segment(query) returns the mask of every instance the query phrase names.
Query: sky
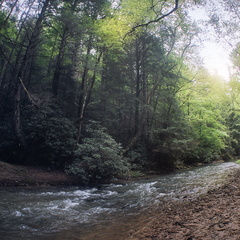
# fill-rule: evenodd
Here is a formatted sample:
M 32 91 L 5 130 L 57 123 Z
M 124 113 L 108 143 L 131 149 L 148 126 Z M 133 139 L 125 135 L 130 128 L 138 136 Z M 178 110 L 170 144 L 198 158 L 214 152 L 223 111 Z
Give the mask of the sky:
M 230 52 L 226 46 L 224 47 L 222 43 L 216 41 L 214 37 L 214 33 L 213 29 L 210 28 L 204 32 L 202 37 L 203 41 L 203 46 L 200 51 L 200 55 L 203 59 L 204 67 L 212 74 L 221 76 L 225 81 L 229 80 L 230 74 L 229 70 L 232 66 L 231 62 L 229 58 Z M 209 20 L 209 18 L 204 10 L 205 9 L 199 9 L 199 8 L 195 10 L 192 10 L 189 14 L 193 20 L 200 23 L 201 25 L 200 21 Z
M 224 47 L 222 47 L 219 43 L 207 41 L 204 43 L 205 47 L 201 50 L 201 56 L 203 59 L 204 65 L 208 70 L 211 74 L 215 74 L 220 76 L 224 78 L 224 80 L 229 80 L 229 74 L 230 76 L 229 70 L 232 64 L 229 58 L 230 51 L 229 53 Z

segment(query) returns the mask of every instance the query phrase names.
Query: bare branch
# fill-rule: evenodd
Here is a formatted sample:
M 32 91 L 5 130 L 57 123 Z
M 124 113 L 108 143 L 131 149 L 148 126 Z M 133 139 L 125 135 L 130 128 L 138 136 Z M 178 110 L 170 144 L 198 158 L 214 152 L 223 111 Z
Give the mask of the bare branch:
M 34 101 L 27 89 L 24 84 L 21 78 L 19 76 L 19 80 L 25 92 L 26 92 L 29 99 L 32 103 L 34 105 L 39 108 L 38 104 Z
M 19 70 L 12 64 L 10 60 L 6 55 L 3 50 L 1 46 L 0 49 L 1 54 L 10 66 L 12 67 L 14 71 L 18 72 Z
M 156 19 L 154 20 L 152 20 L 146 23 L 141 24 L 134 26 L 131 30 L 127 35 L 130 34 L 136 30 L 137 28 L 142 27 L 146 27 L 151 24 L 154 23 L 158 22 L 164 18 L 170 15 L 178 9 L 179 1 L 180 0 L 175 0 L 175 5 L 173 9 L 167 13 L 162 15 Z

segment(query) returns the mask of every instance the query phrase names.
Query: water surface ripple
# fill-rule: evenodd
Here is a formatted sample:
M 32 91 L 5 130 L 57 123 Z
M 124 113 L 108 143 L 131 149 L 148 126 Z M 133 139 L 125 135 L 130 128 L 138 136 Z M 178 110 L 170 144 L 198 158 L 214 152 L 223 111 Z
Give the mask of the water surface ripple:
M 228 175 L 237 169 L 240 169 L 240 165 L 230 162 L 228 163 L 214 164 L 172 174 L 159 176 L 159 177 L 120 184 L 114 184 L 102 185 L 96 188 L 80 188 L 76 187 L 58 188 L 34 189 L 4 188 L 0 189 L 0 235 L 2 240 L 41 239 L 46 239 L 57 234 L 62 231 L 66 231 L 73 228 L 81 228 L 81 232 L 97 224 L 104 224 L 121 216 L 131 214 L 136 214 L 139 210 L 170 199 L 177 200 L 206 192 L 210 189 L 216 187 L 221 184 Z

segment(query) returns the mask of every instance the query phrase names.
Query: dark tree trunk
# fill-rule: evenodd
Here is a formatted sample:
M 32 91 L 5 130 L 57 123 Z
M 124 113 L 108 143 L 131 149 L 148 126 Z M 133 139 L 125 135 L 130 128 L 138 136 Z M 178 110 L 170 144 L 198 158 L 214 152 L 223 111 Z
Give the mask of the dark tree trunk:
M 84 115 L 88 104 L 89 104 L 93 87 L 96 79 L 96 75 L 97 69 L 100 63 L 103 52 L 102 50 L 99 54 L 99 55 L 94 67 L 94 73 L 92 79 L 89 81 L 88 85 L 83 88 L 85 89 L 81 97 L 82 99 L 81 104 L 79 107 L 80 111 L 79 112 L 79 121 L 78 128 L 77 143 L 79 143 L 81 139 L 82 129 L 84 119 Z
M 53 78 L 52 85 L 52 92 L 55 98 L 56 97 L 57 97 L 59 89 L 60 78 L 61 78 L 62 63 L 67 43 L 67 39 L 69 34 L 69 29 L 68 25 L 65 24 L 64 29 L 63 27 L 63 32 L 60 45 L 59 48 L 59 52 L 57 58 L 56 65 Z M 73 15 L 73 13 L 77 6 L 78 0 L 75 0 L 72 5 L 70 10 Z
M 59 52 L 57 58 L 56 66 L 55 68 L 54 75 L 52 83 L 52 92 L 55 97 L 57 97 L 58 93 L 60 78 L 61 74 L 62 62 L 65 50 L 66 42 L 68 34 L 68 27 L 65 27 L 61 41 L 59 49 Z
M 90 52 L 92 48 L 92 36 L 90 36 L 88 43 L 87 49 L 87 53 L 84 66 L 84 70 L 83 71 L 81 84 L 80 93 L 79 101 L 78 114 L 79 119 L 81 119 L 82 109 L 84 106 L 84 97 L 87 86 L 87 78 L 89 61 Z
M 41 25 L 50 0 L 46 0 L 40 13 L 30 39 L 22 61 L 21 64 L 20 68 L 17 75 L 17 83 L 15 95 L 14 100 L 14 120 L 16 136 L 19 142 L 19 144 L 26 148 L 26 141 L 24 131 L 22 125 L 21 109 L 22 91 L 23 93 L 25 79 L 28 68 L 29 61 L 31 60 L 33 51 L 36 46 L 37 41 L 41 30 Z
M 141 72 L 141 62 L 140 58 L 141 58 L 140 46 L 140 42 L 141 41 L 137 40 L 136 49 L 136 76 L 135 99 L 135 126 L 134 135 L 136 135 L 139 129 L 139 123 L 140 105 L 140 90 Z

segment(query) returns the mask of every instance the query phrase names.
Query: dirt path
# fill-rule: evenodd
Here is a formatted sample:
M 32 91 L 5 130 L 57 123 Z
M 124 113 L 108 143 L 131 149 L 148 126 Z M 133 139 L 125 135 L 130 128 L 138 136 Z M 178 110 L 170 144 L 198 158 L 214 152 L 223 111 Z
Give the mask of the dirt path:
M 236 175 L 232 176 L 227 184 L 220 188 L 209 192 L 205 195 L 191 200 L 186 200 L 180 203 L 175 203 L 167 204 L 160 211 L 156 210 L 149 219 L 148 223 L 140 228 L 132 230 L 132 231 L 127 238 L 129 240 L 166 240 L 170 239 L 175 240 L 240 240 L 240 171 Z

